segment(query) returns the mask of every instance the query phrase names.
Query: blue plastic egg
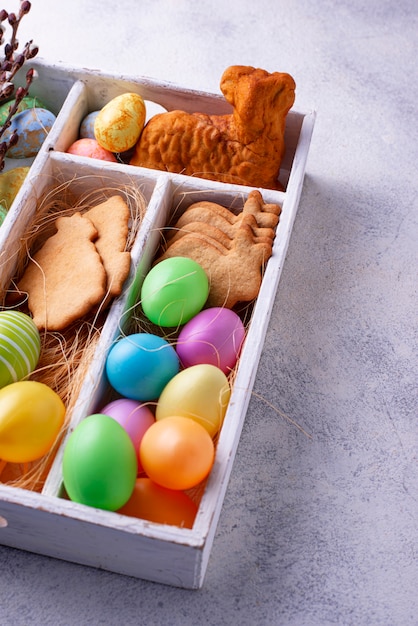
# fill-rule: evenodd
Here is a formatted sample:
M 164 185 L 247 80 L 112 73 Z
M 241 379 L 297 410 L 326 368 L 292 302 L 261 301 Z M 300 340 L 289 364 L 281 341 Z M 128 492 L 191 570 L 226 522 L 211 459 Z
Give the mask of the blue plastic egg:
M 106 362 L 106 372 L 109 383 L 118 393 L 125 397 L 143 402 L 157 399 L 166 385 L 179 371 L 179 359 L 175 350 L 166 340 L 156 335 L 145 333 L 137 333 L 126 336 L 113 345 L 109 353 Z
M 53 125 L 56 118 L 54 114 L 48 110 L 43 108 L 36 107 L 24 110 L 13 117 L 10 126 L 4 134 L 2 140 L 7 142 L 15 130 L 18 135 L 18 140 L 17 144 L 9 148 L 6 155 L 10 158 L 27 158 L 36 156 Z

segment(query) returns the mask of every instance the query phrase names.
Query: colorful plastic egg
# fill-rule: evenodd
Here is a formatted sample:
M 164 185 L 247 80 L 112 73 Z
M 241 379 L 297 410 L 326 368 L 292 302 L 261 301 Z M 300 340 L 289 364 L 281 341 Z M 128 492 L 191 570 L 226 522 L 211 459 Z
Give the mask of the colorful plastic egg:
M 101 409 L 100 413 L 110 416 L 118 422 L 126 431 L 130 437 L 134 446 L 137 457 L 138 465 L 138 473 L 142 472 L 142 467 L 140 463 L 139 454 L 139 447 L 143 436 L 146 431 L 155 421 L 155 417 L 149 408 L 137 401 L 123 398 L 112 401 Z
M 187 322 L 203 308 L 209 293 L 209 282 L 206 274 L 202 267 L 192 259 L 184 257 L 172 257 L 164 260 L 155 265 L 145 277 L 141 291 L 141 303 L 144 314 L 151 322 L 162 327 L 177 327 Z
M 6 386 L 0 389 L 0 459 L 12 463 L 25 463 L 39 459 L 49 451 L 55 442 L 64 423 L 65 413 L 65 407 L 60 397 L 48 385 L 35 381 L 20 381 Z
M 140 456 L 142 465 L 148 477 L 158 484 L 169 489 L 178 490 L 184 490 L 194 487 L 207 477 L 213 465 L 215 450 L 213 441 L 206 429 L 197 422 L 187 417 L 173 415 L 161 421 L 158 421 L 147 430 L 142 440 L 140 448 Z
M 165 488 L 146 477 L 139 477 L 136 482 L 132 496 L 125 506 L 120 509 L 118 513 L 125 515 L 142 519 L 156 523 L 172 525 L 187 528 L 192 528 L 197 511 L 197 506 L 189 496 L 181 491 L 169 489 Z
M 1 173 L 0 176 L 0 202 L 2 206 L 9 210 L 28 173 L 30 168 L 27 165 L 22 167 L 17 167 Z
M 38 98 L 29 96 L 24 96 L 20 102 L 17 108 L 16 114 L 17 114 L 24 110 L 37 107 L 38 108 L 46 108 L 45 106 Z M 0 126 L 3 126 L 8 116 L 10 107 L 14 104 L 14 99 L 3 103 L 0 107 Z
M 94 414 L 87 417 L 79 423 L 71 434 L 65 446 L 63 458 L 63 478 L 66 491 L 71 500 L 90 506 L 107 510 L 116 510 L 124 506 L 131 496 L 134 488 L 137 475 L 137 463 L 135 451 L 131 439 L 123 427 L 112 418 L 106 415 Z
M 114 154 L 103 148 L 99 145 L 95 139 L 89 138 L 83 138 L 77 140 L 71 144 L 67 150 L 67 153 L 74 155 L 79 156 L 97 159 L 110 162 L 118 162 Z
M 84 117 L 80 125 L 79 134 L 79 138 L 90 138 L 95 139 L 94 130 L 94 126 L 95 120 L 100 111 L 93 111 Z
M 2 225 L 6 216 L 8 212 L 8 211 L 4 206 L 0 204 L 0 226 Z
M 164 339 L 156 335 L 145 333 L 136 333 L 127 336 L 116 342 L 112 347 L 107 357 L 106 364 L 106 372 L 109 383 L 118 393 L 126 398 L 144 402 L 157 399 L 163 389 L 170 379 L 178 373 L 180 365 L 176 350 Z
M 10 310 L 10 311 L 0 311 L 0 388 L 23 379 L 27 377 L 35 368 L 39 360 L 41 345 L 39 332 L 31 317 L 21 312 Z
M 232 309 L 217 307 L 213 307 L 202 311 L 195 316 L 184 326 L 179 334 L 176 349 L 181 362 L 184 367 L 205 363 L 217 366 L 226 374 L 230 373 L 238 359 L 245 334 L 245 328 L 239 316 Z
M 144 100 L 139 94 L 133 93 L 124 93 L 114 98 L 103 107 L 96 118 L 94 124 L 94 135 L 99 144 L 104 148 L 112 152 L 119 153 L 127 151 L 137 143 L 144 126 L 146 113 Z
M 220 429 L 229 403 L 231 390 L 227 377 L 218 367 L 207 364 L 199 364 L 183 370 L 170 380 L 161 394 L 156 407 L 156 420 L 161 421 L 172 415 L 183 416 L 196 421 L 202 425 L 213 438 Z
M 16 144 L 8 149 L 7 154 L 8 158 L 26 158 L 36 156 L 52 127 L 56 119 L 55 115 L 47 109 L 34 107 L 22 111 L 13 117 L 10 125 L 2 137 L 2 141 L 8 141 L 11 135 L 16 131 L 18 136 L 18 140 Z

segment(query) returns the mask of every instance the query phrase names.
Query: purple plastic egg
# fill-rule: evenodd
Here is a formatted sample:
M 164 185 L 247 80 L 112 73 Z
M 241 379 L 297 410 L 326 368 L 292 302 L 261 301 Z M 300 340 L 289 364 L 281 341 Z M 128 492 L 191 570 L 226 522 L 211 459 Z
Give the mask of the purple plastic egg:
M 203 310 L 191 319 L 182 329 L 179 335 L 176 350 L 182 365 L 186 367 L 201 364 L 208 364 L 219 367 L 226 375 L 232 370 L 237 362 L 245 335 L 245 328 L 239 316 L 229 308 L 214 307 Z
M 138 472 L 140 473 L 142 470 L 139 457 L 139 447 L 143 436 L 146 431 L 155 421 L 155 417 L 148 407 L 134 400 L 122 398 L 108 404 L 100 410 L 100 413 L 110 416 L 115 420 L 123 427 L 130 437 L 134 446 L 136 452 L 138 463 Z

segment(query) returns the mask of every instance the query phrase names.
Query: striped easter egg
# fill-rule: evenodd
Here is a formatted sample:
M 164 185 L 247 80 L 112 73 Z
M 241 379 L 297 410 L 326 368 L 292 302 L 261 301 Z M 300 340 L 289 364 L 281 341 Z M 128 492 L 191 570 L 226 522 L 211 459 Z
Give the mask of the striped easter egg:
M 0 311 L 0 388 L 23 379 L 29 375 L 35 368 L 38 362 L 40 354 L 40 337 L 39 332 L 31 317 L 18 311 Z

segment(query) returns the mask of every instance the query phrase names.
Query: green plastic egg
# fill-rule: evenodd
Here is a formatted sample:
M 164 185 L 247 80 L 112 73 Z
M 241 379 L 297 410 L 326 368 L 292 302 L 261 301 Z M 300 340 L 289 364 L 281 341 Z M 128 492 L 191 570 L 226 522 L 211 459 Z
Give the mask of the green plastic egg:
M 134 490 L 137 473 L 137 455 L 133 444 L 127 432 L 117 421 L 107 415 L 99 414 L 94 414 L 87 417 L 78 425 L 70 436 L 64 450 L 63 463 L 63 476 L 65 488 L 70 499 L 76 502 L 101 509 L 114 511 L 122 507 L 130 498 Z
M 202 309 L 208 297 L 209 291 L 209 281 L 203 268 L 192 259 L 184 257 L 172 257 L 163 260 L 154 266 L 144 279 L 141 291 L 141 303 L 144 313 L 150 321 L 162 327 L 176 327 L 186 323 Z

